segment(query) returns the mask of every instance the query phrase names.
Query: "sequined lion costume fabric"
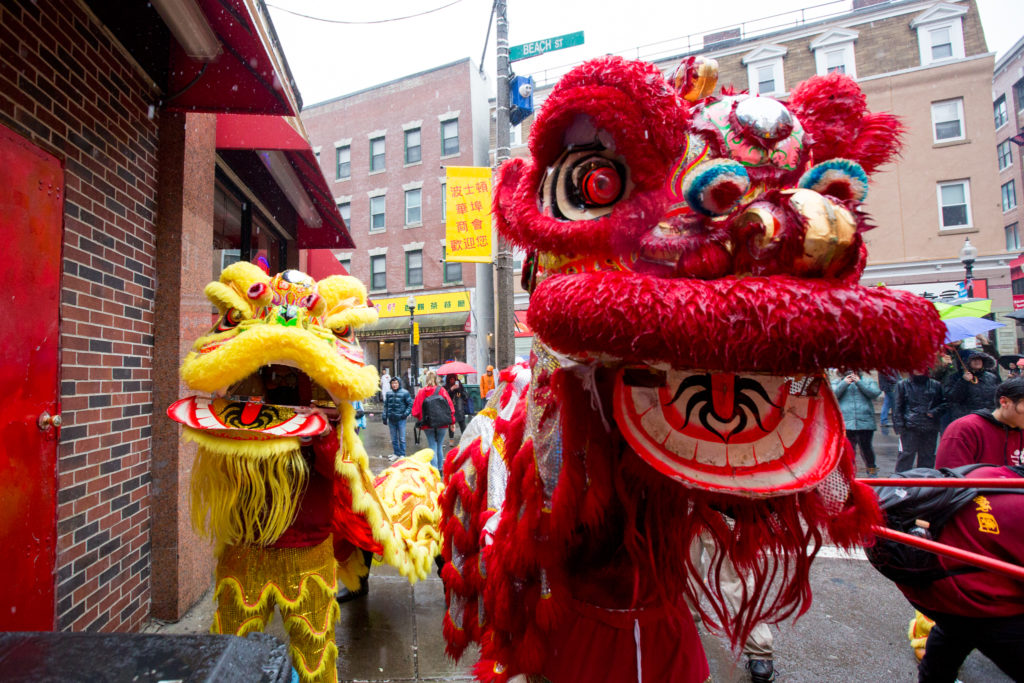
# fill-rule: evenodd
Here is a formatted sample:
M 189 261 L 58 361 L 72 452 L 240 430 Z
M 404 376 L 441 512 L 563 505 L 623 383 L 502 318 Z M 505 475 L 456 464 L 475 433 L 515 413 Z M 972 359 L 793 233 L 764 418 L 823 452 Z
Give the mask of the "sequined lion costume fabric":
M 810 606 L 809 566 L 825 541 L 847 547 L 870 541 L 870 526 L 880 517 L 871 491 L 855 480 L 855 465 L 835 398 L 825 377 L 826 368 L 920 370 L 930 366 L 944 333 L 933 306 L 912 294 L 857 284 L 867 258 L 861 235 L 870 226 L 860 208 L 870 174 L 897 155 L 900 125 L 891 115 L 867 112 L 865 98 L 852 80 L 836 73 L 798 85 L 787 102 L 726 91 L 715 96 L 717 64 L 691 58 L 667 79 L 652 65 L 608 57 L 576 67 L 551 91 L 531 131 L 529 159 L 512 159 L 499 169 L 494 214 L 503 236 L 528 252 L 523 283 L 531 293 L 528 321 L 535 334 L 530 362 L 503 370 L 498 390 L 446 460 L 442 500 L 447 612 L 443 626 L 449 653 L 458 658 L 473 640 L 480 645 L 479 681 L 706 681 L 709 670 L 685 601 L 697 605 L 703 619 L 741 644 L 755 624 L 801 614 Z M 750 587 L 734 613 L 716 588 L 718 571 L 727 557 Z M 712 546 L 709 575 L 700 575 L 688 551 L 702 533 Z
M 413 581 L 426 577 L 438 552 L 440 475 L 424 457 L 407 458 L 375 479 L 369 470 L 367 455 L 356 433 L 353 402 L 374 394 L 378 381 L 376 369 L 366 366 L 353 330 L 377 318 L 375 309 L 368 307 L 365 287 L 353 277 L 331 276 L 318 282 L 294 269 L 271 277 L 252 263 L 231 264 L 204 292 L 221 314 L 211 332 L 197 340 L 181 367 L 181 377 L 192 390 L 207 393 L 180 400 L 168 408 L 168 416 L 184 425 L 182 438 L 198 443 L 198 452 L 191 478 L 193 526 L 217 541 L 216 610 L 212 632 L 241 635 L 264 629 L 277 605 L 288 632 L 293 663 L 303 682 L 337 680 L 334 625 L 341 615 L 335 597 L 339 581 L 353 591 L 368 571 L 364 558 L 368 550 Z

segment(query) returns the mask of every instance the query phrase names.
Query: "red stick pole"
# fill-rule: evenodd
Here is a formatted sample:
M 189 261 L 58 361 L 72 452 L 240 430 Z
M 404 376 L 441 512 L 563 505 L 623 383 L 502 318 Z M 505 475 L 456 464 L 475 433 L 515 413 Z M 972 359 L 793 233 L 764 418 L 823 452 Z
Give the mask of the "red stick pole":
M 899 486 L 903 487 L 922 486 L 927 486 L 947 488 L 987 488 L 1024 489 L 1024 478 L 858 478 L 857 481 L 872 486 Z
M 886 527 L 875 525 L 872 530 L 877 535 L 895 541 L 916 547 L 989 570 L 1009 576 L 1017 580 L 1024 581 L 1024 567 L 1012 564 L 999 560 L 930 540 L 893 530 Z

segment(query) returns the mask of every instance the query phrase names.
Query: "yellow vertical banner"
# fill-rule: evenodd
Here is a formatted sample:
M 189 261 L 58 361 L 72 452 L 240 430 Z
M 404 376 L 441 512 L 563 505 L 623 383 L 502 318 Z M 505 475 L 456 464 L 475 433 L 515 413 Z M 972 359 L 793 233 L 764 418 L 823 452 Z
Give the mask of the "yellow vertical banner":
M 448 166 L 446 172 L 446 261 L 490 263 L 492 259 L 491 201 L 491 185 L 492 169 L 484 167 L 458 167 Z

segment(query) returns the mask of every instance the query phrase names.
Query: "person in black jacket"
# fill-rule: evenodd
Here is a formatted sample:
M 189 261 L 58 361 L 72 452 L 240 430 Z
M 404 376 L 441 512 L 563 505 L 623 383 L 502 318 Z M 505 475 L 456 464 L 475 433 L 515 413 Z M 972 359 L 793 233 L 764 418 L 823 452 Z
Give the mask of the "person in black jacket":
M 893 415 L 893 426 L 900 438 L 901 450 L 894 471 L 901 472 L 916 467 L 934 467 L 937 440 L 939 429 L 939 416 L 944 408 L 944 400 L 942 388 L 939 382 L 925 374 L 913 374 L 908 378 L 900 381 L 896 387 Z
M 947 405 L 947 423 L 978 410 L 990 410 L 996 407 L 995 392 L 1000 380 L 993 370 L 996 364 L 992 356 L 976 350 L 968 354 L 963 371 L 951 372 L 946 375 L 942 389 Z
M 460 435 L 464 433 L 467 419 L 470 413 L 470 396 L 460 380 L 456 379 L 450 383 L 448 391 L 454 405 L 455 413 L 455 421 L 459 425 Z M 450 437 L 454 438 L 454 425 L 448 429 Z
M 389 426 L 393 452 L 387 459 L 392 460 L 406 455 L 406 421 L 412 411 L 413 400 L 409 392 L 401 386 L 400 378 L 394 377 L 390 380 L 390 391 L 386 396 L 383 411 L 383 422 Z

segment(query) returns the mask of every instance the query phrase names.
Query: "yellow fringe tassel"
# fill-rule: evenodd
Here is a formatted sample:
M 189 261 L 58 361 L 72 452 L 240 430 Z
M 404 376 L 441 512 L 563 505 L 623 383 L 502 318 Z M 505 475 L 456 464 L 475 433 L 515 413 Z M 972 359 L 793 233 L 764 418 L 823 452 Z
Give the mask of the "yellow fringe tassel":
M 214 451 L 201 439 L 195 439 L 200 443 L 191 478 L 191 507 L 192 523 L 197 532 L 227 545 L 269 545 L 278 539 L 295 519 L 309 473 L 296 439 L 293 449 L 266 453 L 259 457 L 234 452 Z M 244 443 L 270 443 L 266 442 L 239 442 Z

